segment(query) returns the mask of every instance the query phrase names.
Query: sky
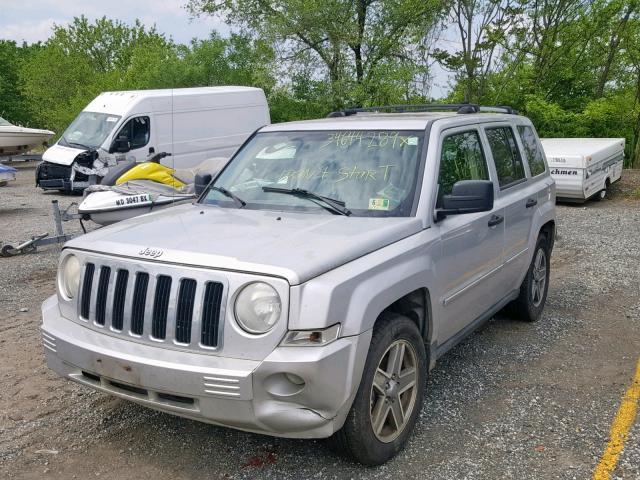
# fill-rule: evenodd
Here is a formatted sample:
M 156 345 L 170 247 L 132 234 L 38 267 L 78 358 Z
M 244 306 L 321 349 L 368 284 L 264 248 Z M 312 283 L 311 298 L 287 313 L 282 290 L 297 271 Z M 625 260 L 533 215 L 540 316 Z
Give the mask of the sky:
M 216 30 L 223 35 L 229 34 L 230 28 L 221 19 L 208 16 L 192 18 L 184 7 L 188 0 L 0 0 L 0 39 L 31 43 L 46 40 L 50 35 L 53 24 L 64 25 L 70 22 L 74 17 L 83 14 L 91 20 L 105 16 L 131 24 L 136 18 L 149 27 L 155 24 L 158 31 L 172 38 L 176 43 L 187 43 L 194 38 L 207 38 L 212 30 Z M 448 88 L 449 75 L 436 66 L 434 83 L 431 94 L 436 97 L 444 94 Z
M 53 24 L 63 25 L 69 23 L 74 17 L 83 14 L 91 20 L 104 16 L 131 23 L 138 17 L 146 26 L 156 25 L 158 31 L 170 36 L 178 43 L 188 43 L 193 37 L 206 38 L 214 28 L 224 34 L 230 30 L 221 20 L 205 16 L 192 19 L 183 6 L 187 0 L 0 0 L 0 38 L 20 42 L 25 41 L 29 43 L 46 40 L 50 35 Z

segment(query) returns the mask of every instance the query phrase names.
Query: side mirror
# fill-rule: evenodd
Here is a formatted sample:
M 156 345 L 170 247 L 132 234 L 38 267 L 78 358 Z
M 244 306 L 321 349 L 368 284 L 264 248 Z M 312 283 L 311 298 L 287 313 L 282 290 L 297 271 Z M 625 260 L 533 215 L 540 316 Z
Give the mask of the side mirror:
M 195 176 L 194 189 L 196 196 L 200 196 L 212 180 L 212 175 L 209 173 L 197 173 Z
M 113 140 L 110 150 L 109 148 L 109 153 L 126 153 L 131 150 L 130 143 L 126 136 L 120 136 Z
M 442 207 L 436 211 L 436 217 L 439 221 L 449 215 L 463 214 L 490 211 L 493 209 L 494 197 L 494 187 L 492 182 L 488 180 L 464 180 L 454 183 L 451 194 L 443 196 Z

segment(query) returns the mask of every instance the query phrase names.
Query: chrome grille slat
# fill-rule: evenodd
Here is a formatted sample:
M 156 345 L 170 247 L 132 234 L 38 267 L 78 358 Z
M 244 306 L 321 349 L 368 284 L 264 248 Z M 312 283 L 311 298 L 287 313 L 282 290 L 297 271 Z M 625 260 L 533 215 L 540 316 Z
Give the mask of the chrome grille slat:
M 175 335 L 177 312 L 177 308 L 179 289 L 182 282 L 177 279 L 173 279 L 171 283 L 168 303 L 167 308 L 167 317 L 165 325 L 165 341 L 171 342 L 175 339 Z
M 122 332 L 130 332 L 131 328 L 132 308 L 136 276 L 135 272 L 129 272 L 127 287 L 125 295 L 123 318 Z
M 90 321 L 86 326 L 93 329 L 101 329 L 110 335 L 123 336 L 139 342 L 151 344 L 164 344 L 173 348 L 196 350 L 214 350 L 219 348 L 221 340 L 221 319 L 224 313 L 225 283 L 210 280 L 210 274 L 202 270 L 192 271 L 187 277 L 178 269 L 162 269 L 144 264 L 134 264 L 104 259 L 85 260 L 77 304 L 80 319 Z
M 113 304 L 115 289 L 115 284 L 117 277 L 117 269 L 110 269 L 110 275 L 108 285 L 106 298 L 105 313 L 105 327 L 112 327 Z
M 142 335 L 146 338 L 152 339 L 152 319 L 153 315 L 154 295 L 156 288 L 157 277 L 153 275 L 149 275 L 146 297 L 143 326 L 143 331 Z
M 95 323 L 96 319 L 96 309 L 98 290 L 97 286 L 98 284 L 100 273 L 100 266 L 96 266 L 94 269 L 92 287 L 90 294 L 90 304 L 88 320 Z
M 194 295 L 194 306 L 192 314 L 191 330 L 189 343 L 192 345 L 199 345 L 201 337 L 201 328 L 202 324 L 201 320 L 206 282 L 196 282 L 196 289 Z

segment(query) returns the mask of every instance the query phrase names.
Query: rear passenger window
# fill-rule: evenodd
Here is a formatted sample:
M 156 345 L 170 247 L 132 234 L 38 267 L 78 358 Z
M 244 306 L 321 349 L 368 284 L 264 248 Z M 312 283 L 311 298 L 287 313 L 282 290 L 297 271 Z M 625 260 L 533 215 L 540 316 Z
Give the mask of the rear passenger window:
M 518 126 L 518 130 L 524 149 L 531 172 L 531 176 L 536 176 L 544 172 L 546 168 L 543 153 L 538 144 L 534 130 L 528 126 Z
M 457 181 L 464 180 L 489 180 L 488 169 L 481 145 L 478 132 L 474 131 L 469 131 L 450 135 L 443 140 L 440 164 L 438 199 L 437 206 L 441 206 L 442 197 L 451 193 L 453 186 Z
M 505 188 L 525 178 L 525 174 L 522 161 L 513 131 L 510 127 L 485 128 L 486 133 L 493 156 L 497 172 L 499 184 L 501 188 Z

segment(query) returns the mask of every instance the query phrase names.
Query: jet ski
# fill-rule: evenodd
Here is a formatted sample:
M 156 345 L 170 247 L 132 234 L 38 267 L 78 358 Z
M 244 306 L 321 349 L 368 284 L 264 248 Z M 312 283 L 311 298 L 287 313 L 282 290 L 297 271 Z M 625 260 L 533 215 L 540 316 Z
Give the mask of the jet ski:
M 0 165 L 0 187 L 7 185 L 7 182 L 16 180 L 17 169 L 1 164 Z
M 161 164 L 160 160 L 171 154 L 162 152 L 141 163 L 126 162 L 111 169 L 103 178 L 100 184 L 87 187 L 84 192 L 84 199 L 78 207 L 78 212 L 83 218 L 104 226 L 160 209 L 191 201 L 196 198 L 195 182 L 208 184 L 212 177 L 226 165 L 228 158 L 217 157 L 208 159 L 191 169 L 174 169 Z

